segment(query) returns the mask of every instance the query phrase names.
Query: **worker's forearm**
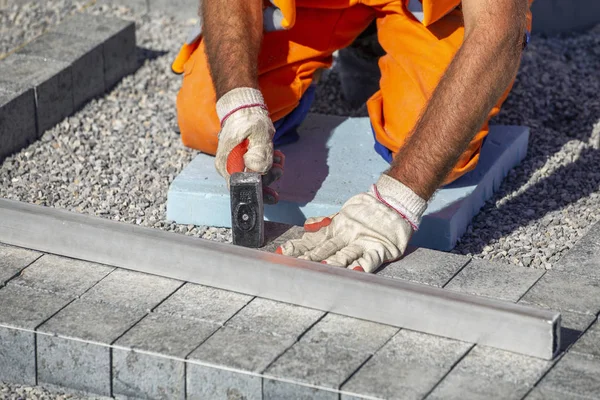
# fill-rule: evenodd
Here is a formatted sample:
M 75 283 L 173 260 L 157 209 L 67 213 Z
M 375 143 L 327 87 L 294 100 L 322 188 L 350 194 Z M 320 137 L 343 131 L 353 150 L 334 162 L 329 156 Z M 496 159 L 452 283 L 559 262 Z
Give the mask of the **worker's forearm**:
M 483 27 L 471 30 L 466 36 L 463 44 L 438 85 L 411 136 L 394 159 L 388 174 L 402 182 L 424 199 L 429 199 L 444 181 L 473 137 L 481 128 L 490 111 L 514 78 L 518 69 L 522 47 L 522 33 L 516 29 L 511 29 L 509 33 L 499 35 L 491 33 Z
M 232 89 L 240 87 L 247 87 L 258 88 L 258 74 L 257 70 L 258 56 L 261 44 L 263 27 L 262 18 L 262 0 L 241 0 L 219 1 L 203 0 L 202 5 L 203 31 L 206 53 L 210 72 L 215 88 L 217 99 Z

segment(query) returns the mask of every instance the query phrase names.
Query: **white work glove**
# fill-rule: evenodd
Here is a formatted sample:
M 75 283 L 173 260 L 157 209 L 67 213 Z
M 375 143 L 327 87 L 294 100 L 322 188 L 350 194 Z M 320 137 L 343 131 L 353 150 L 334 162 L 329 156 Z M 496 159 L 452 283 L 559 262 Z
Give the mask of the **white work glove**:
M 221 127 L 215 161 L 215 166 L 220 175 L 225 178 L 229 187 L 230 175 L 236 172 L 248 171 L 263 174 L 263 183 L 265 187 L 265 203 L 270 204 L 276 203 L 278 199 L 277 193 L 271 189 L 266 187 L 281 177 L 283 173 L 283 164 L 284 158 L 282 153 L 273 151 L 273 138 L 275 130 L 262 95 L 259 90 L 251 88 L 237 88 L 228 92 L 219 99 L 216 105 L 218 115 L 221 122 Z
M 427 205 L 426 201 L 400 182 L 384 174 L 379 179 L 369 192 L 358 194 L 347 201 L 339 212 L 330 217 L 310 218 L 305 223 L 305 233 L 302 238 L 289 241 L 277 249 L 277 253 L 294 257 L 367 272 L 373 272 L 383 264 L 401 258 L 412 234 L 417 228 Z

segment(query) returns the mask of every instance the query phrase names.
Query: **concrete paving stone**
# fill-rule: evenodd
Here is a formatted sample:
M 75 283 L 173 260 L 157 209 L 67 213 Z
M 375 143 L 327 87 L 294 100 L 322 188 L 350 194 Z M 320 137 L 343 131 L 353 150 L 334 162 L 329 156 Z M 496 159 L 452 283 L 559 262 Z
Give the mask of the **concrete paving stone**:
M 545 389 L 565 393 L 573 393 L 577 395 L 597 398 L 600 391 L 600 360 L 589 355 L 569 352 L 563 356 L 541 381 L 538 385 L 541 389 Z
M 389 264 L 376 273 L 378 275 L 407 280 L 424 284 L 440 287 L 444 286 L 456 273 L 470 261 L 469 257 L 423 248 L 408 247 L 404 257 L 400 260 Z
M 233 399 L 240 400 L 263 400 L 262 378 L 257 375 L 251 375 L 229 370 L 216 368 L 190 363 L 187 367 L 187 398 L 191 400 L 203 400 L 207 399 L 216 400 L 229 400 Z
M 59 337 L 41 334 L 37 334 L 37 365 L 38 381 L 40 385 L 50 384 L 65 387 L 76 390 L 107 396 L 111 396 L 110 347 L 102 345 Z
M 97 42 L 90 38 L 75 37 L 54 32 L 46 32 L 16 52 L 18 54 L 36 56 L 69 63 L 72 76 L 73 104 L 74 110 L 78 109 L 91 99 L 104 93 L 105 89 L 104 80 L 104 64 L 102 48 L 102 44 Z
M 270 366 L 264 373 L 265 377 L 270 377 L 294 381 L 300 383 L 336 390 L 370 357 L 369 353 L 346 349 L 328 344 L 322 343 L 298 342 L 289 349 Z M 294 397 L 296 385 L 285 386 L 291 390 L 286 398 Z
M 113 348 L 112 359 L 113 394 L 117 396 L 123 396 L 127 398 L 160 399 L 185 399 L 185 365 L 184 361 L 143 353 Z
M 571 311 L 596 315 L 600 310 L 600 279 L 593 278 L 575 274 L 553 271 L 547 271 L 543 277 L 537 282 L 523 298 L 521 302 L 526 304 L 530 304 L 559 311 Z
M 222 324 L 230 318 L 247 304 L 254 297 L 238 293 L 195 284 L 186 283 L 172 295 L 154 310 L 155 312 L 178 315 L 184 317 L 209 321 Z
M 35 91 L 31 88 L 27 89 L 23 88 L 14 92 L 3 91 L 2 84 L 0 84 L 0 163 L 8 156 L 24 148 L 36 140 L 38 136 L 35 118 Z
M 359 352 L 374 353 L 398 332 L 398 328 L 368 321 L 361 320 L 335 314 L 328 314 L 311 328 L 300 340 L 313 343 L 321 343 L 326 346 L 332 345 Z
M 187 387 L 188 397 L 201 399 L 226 398 L 233 393 L 240 396 L 234 398 L 259 398 L 262 391 L 260 379 L 256 374 L 260 374 L 280 355 L 294 343 L 294 339 L 275 336 L 253 331 L 244 331 L 232 328 L 223 327 L 213 335 L 192 353 L 188 356 Z
M 57 61 L 39 56 L 27 56 L 19 54 L 13 54 L 0 61 L 0 82 L 5 82 L 15 85 L 14 87 L 21 89 L 33 88 L 35 92 L 37 127 L 38 137 L 42 135 L 45 131 L 72 114 L 74 110 L 73 101 L 73 82 L 70 64 L 61 60 Z
M 428 400 L 485 400 L 499 398 L 506 400 L 520 400 L 528 393 L 529 387 L 518 385 L 512 382 L 500 380 L 490 380 L 485 377 L 476 375 L 471 376 L 449 373 L 442 381 L 426 398 Z
M 42 253 L 17 247 L 0 244 L 0 286 L 4 285 L 5 283 L 16 275 L 42 255 Z
M 68 304 L 71 299 L 51 293 L 40 291 L 33 289 L 10 284 L 0 289 L 0 325 L 15 328 L 33 330 Z
M 183 283 L 183 282 L 154 275 L 120 269 L 116 269 L 99 282 L 83 295 L 81 299 L 110 304 L 120 307 L 133 308 L 145 311 L 149 311 L 178 289 Z
M 29 331 L 0 327 L 0 382 L 8 382 L 29 385 L 34 385 L 36 381 L 35 348 L 35 333 Z
M 270 379 L 264 379 L 263 386 L 263 399 L 266 400 L 292 399 L 297 400 L 338 400 L 340 395 L 338 391 L 331 391 L 282 381 Z
M 198 1 L 178 0 L 149 0 L 149 8 L 151 12 L 161 12 L 169 16 L 173 16 L 183 20 L 198 19 Z
M 596 315 L 582 314 L 562 311 L 561 314 L 561 330 L 560 335 L 561 343 L 560 350 L 565 351 L 575 343 L 580 337 L 596 320 Z
M 596 321 L 593 326 L 586 331 L 583 335 L 573 346 L 570 351 L 577 353 L 581 353 L 591 355 L 600 358 L 600 324 Z
M 472 260 L 469 264 L 458 273 L 445 287 L 446 289 L 499 299 L 513 302 L 517 302 L 538 279 L 544 274 L 544 270 L 520 267 L 516 267 L 511 265 L 483 260 Z
M 166 356 L 183 359 L 218 329 L 219 325 L 210 322 L 190 320 L 174 316 L 158 314 L 149 314 L 125 334 L 115 342 L 115 346 L 130 349 L 155 353 Z
M 285 337 L 296 338 L 306 331 L 309 327 L 319 320 L 325 313 L 324 312 L 280 302 L 260 298 L 256 298 L 251 301 L 226 323 L 226 326 L 243 330 L 250 330 Z
M 78 299 L 70 304 L 39 327 L 38 332 L 57 335 L 70 338 L 96 342 L 107 345 L 111 344 L 130 328 L 134 326 L 145 314 L 143 311 L 128 309 L 120 309 L 110 305 L 99 303 L 89 302 Z
M 596 223 L 584 237 L 577 242 L 573 248 L 563 257 L 559 261 L 553 265 L 553 270 L 558 271 L 578 274 L 595 278 L 600 280 L 600 223 Z
M 591 400 L 594 398 L 590 397 L 580 396 L 573 393 L 566 393 L 543 389 L 536 387 L 525 397 L 525 400 Z
M 401 330 L 342 386 L 342 391 L 349 396 L 364 396 L 388 399 L 419 399 L 424 397 L 448 372 L 457 361 L 471 348 L 471 344 L 406 330 Z
M 52 30 L 56 32 L 81 38 L 83 40 L 91 40 L 98 44 L 101 44 L 104 63 L 104 77 L 106 89 L 112 87 L 124 76 L 133 72 L 137 65 L 135 22 L 105 16 L 80 13 L 67 19 Z M 137 8 L 140 4 L 132 4 Z M 130 1 L 126 6 L 130 6 Z
M 22 271 L 20 275 L 8 283 L 30 287 L 55 293 L 66 296 L 76 297 L 81 295 L 111 272 L 115 268 L 102 265 L 69 258 L 52 255 L 44 255 Z

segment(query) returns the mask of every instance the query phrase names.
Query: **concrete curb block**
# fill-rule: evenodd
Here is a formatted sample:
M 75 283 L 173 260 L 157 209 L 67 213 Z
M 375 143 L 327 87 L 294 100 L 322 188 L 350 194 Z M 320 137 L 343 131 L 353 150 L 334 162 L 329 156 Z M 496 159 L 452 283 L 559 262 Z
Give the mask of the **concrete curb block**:
M 125 76 L 134 72 L 137 66 L 135 24 L 129 21 L 86 14 L 77 14 L 32 41 L 0 62 L 0 161 L 30 144 L 55 125 L 72 114 L 92 99 L 103 94 Z

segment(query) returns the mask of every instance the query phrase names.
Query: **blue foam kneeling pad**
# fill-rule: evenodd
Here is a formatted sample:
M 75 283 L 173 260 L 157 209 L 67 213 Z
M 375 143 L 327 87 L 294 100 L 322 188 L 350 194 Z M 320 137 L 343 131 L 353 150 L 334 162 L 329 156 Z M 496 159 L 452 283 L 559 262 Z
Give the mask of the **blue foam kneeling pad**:
M 274 186 L 281 196 L 278 205 L 265 205 L 265 220 L 302 226 L 306 218 L 313 216 L 325 216 L 335 213 L 352 196 L 368 189 L 389 166 L 373 149 L 374 141 L 369 118 L 348 118 L 311 114 L 299 129 L 300 141 L 280 148 L 286 156 L 284 177 Z M 439 189 L 430 202 L 419 229 L 413 236 L 410 245 L 445 251 L 451 250 L 464 232 L 473 217 L 498 188 L 505 175 L 525 157 L 528 145 L 529 129 L 521 126 L 492 126 L 482 149 L 479 163 L 475 169 L 451 184 Z M 173 181 L 168 192 L 167 219 L 178 223 L 226 227 L 231 227 L 230 199 L 225 182 L 215 170 L 213 157 L 200 153 Z

